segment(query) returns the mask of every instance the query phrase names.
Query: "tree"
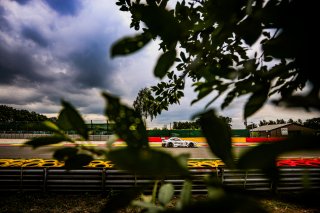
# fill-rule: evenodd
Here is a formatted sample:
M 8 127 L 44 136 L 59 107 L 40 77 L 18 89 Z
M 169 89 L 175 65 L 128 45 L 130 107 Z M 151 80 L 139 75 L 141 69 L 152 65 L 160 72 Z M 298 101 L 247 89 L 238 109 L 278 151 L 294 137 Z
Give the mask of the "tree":
M 221 106 L 222 109 L 226 108 L 234 99 L 244 95 L 250 95 L 244 109 L 244 117 L 247 118 L 261 108 L 268 98 L 278 93 L 282 98 L 274 100 L 274 104 L 285 104 L 289 106 L 295 106 L 320 109 L 319 90 L 319 80 L 313 70 L 308 56 L 309 38 L 312 28 L 307 27 L 310 20 L 307 16 L 298 16 L 294 14 L 308 14 L 308 10 L 313 7 L 312 2 L 305 3 L 301 1 L 275 0 L 267 1 L 264 5 L 263 1 L 239 1 L 229 0 L 177 2 L 173 10 L 166 9 L 167 0 L 149 1 L 145 4 L 138 1 L 131 1 L 119 0 L 117 3 L 123 11 L 128 11 L 132 16 L 131 27 L 139 30 L 142 22 L 146 25 L 137 36 L 121 40 L 112 47 L 112 56 L 130 54 L 140 49 L 153 39 L 157 38 L 161 39 L 160 48 L 163 52 L 154 68 L 154 74 L 164 81 L 152 87 L 157 99 L 163 103 L 163 109 L 174 103 L 178 103 L 183 94 L 186 77 L 194 81 L 193 87 L 199 96 L 192 103 L 197 102 L 209 94 L 213 94 L 209 105 L 222 95 L 226 93 L 226 97 Z M 307 96 L 295 95 L 295 91 L 303 89 L 309 81 L 312 86 L 311 92 Z M 253 45 L 259 43 L 263 51 L 255 51 Z M 176 66 L 174 71 L 169 70 L 172 66 Z M 155 109 L 154 114 L 162 112 Z
M 267 124 L 269 123 L 265 120 L 263 120 L 259 122 L 259 126 L 269 125 Z
M 198 122 L 197 121 L 191 122 L 185 121 L 187 122 L 182 122 L 178 121 L 180 122 L 173 122 L 173 128 L 171 129 L 199 129 L 200 127 Z
M 150 116 L 151 120 L 157 115 L 152 111 L 156 108 L 152 105 L 155 105 L 156 103 L 156 99 L 155 101 L 151 93 L 151 90 L 147 88 L 144 88 L 139 91 L 137 96 L 134 102 L 133 103 L 133 107 L 135 110 L 137 112 L 143 117 L 146 119 Z
M 276 122 L 276 124 L 285 124 L 287 123 L 283 120 L 285 119 L 277 119 Z
M 173 122 L 173 129 L 200 129 L 200 123 L 199 119 L 194 120 L 196 121 L 190 122 Z M 232 122 L 232 118 L 229 117 L 219 116 L 219 120 L 220 118 L 231 130 Z
M 49 119 L 44 115 L 42 115 L 35 112 L 31 112 L 27 110 L 21 109 L 15 109 L 15 108 L 4 105 L 0 105 L 0 122 L 7 122 L 26 121 L 43 121 Z
M 320 130 L 320 117 L 318 117 L 316 118 L 308 119 L 302 124 L 306 127 L 308 127 L 313 129 Z
M 256 124 L 252 123 L 247 125 L 247 129 L 250 130 L 258 127 Z
M 31 112 L 27 110 L 23 109 L 15 109 L 15 108 L 4 105 L 0 105 L 0 130 L 5 131 L 11 130 L 14 131 L 27 131 L 44 130 L 42 126 L 41 128 L 40 122 L 53 118 L 48 118 L 44 115 L 39 114 L 35 112 Z
M 288 123 L 294 123 L 294 120 L 290 118 L 287 122 Z
M 268 123 L 268 125 L 272 125 L 276 124 L 276 122 L 272 120 L 269 120 Z
M 227 124 L 227 126 L 231 129 L 232 126 L 231 122 L 232 124 L 232 118 L 229 117 L 219 116 L 220 119 Z

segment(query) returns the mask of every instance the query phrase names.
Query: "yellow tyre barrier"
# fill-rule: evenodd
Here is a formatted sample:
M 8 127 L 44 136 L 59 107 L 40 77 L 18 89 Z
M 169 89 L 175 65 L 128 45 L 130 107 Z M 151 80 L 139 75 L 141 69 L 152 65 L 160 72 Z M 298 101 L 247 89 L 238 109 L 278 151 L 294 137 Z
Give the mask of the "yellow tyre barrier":
M 42 159 L 0 159 L 0 167 L 63 167 L 64 165 L 64 163 L 57 160 L 48 159 L 50 160 Z
M 196 142 L 201 143 L 206 143 L 207 142 L 205 137 L 186 137 L 184 138 L 180 138 L 183 140 L 187 140 Z
M 23 164 L 25 160 L 17 159 L 19 160 L 11 159 L 0 159 L 0 167 L 21 167 Z
M 207 142 L 205 137 L 185 137 L 180 139 L 192 141 L 199 143 L 207 143 Z M 234 143 L 245 143 L 246 141 L 246 137 L 232 137 L 231 140 Z
M 222 166 L 225 164 L 221 161 L 223 160 L 189 160 L 188 163 L 188 167 L 191 168 L 216 168 L 220 166 Z
M 245 143 L 246 141 L 246 137 L 232 137 L 231 139 L 233 143 Z
M 30 160 L 25 160 L 24 165 L 23 163 L 22 167 L 63 167 L 64 165 L 64 163 L 57 160 L 53 160 L 37 159 L 32 159 Z
M 65 163 L 54 159 L 0 159 L 0 167 L 63 167 Z M 222 166 L 225 164 L 220 160 L 188 160 L 188 167 L 191 168 L 216 168 L 220 166 Z M 100 160 L 93 160 L 86 166 L 84 167 L 91 168 L 114 168 L 115 165 L 110 161 Z
M 103 168 L 113 168 L 114 166 L 111 161 L 95 160 L 92 161 L 86 166 L 85 167 Z

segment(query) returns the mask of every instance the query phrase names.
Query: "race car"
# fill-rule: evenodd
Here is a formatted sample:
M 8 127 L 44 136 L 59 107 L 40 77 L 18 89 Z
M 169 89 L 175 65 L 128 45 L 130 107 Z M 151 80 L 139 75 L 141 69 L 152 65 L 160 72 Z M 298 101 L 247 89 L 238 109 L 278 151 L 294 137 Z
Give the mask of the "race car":
M 191 141 L 183 140 L 177 137 L 172 137 L 168 139 L 162 141 L 162 147 L 186 147 L 193 148 L 197 147 L 197 143 L 193 141 Z

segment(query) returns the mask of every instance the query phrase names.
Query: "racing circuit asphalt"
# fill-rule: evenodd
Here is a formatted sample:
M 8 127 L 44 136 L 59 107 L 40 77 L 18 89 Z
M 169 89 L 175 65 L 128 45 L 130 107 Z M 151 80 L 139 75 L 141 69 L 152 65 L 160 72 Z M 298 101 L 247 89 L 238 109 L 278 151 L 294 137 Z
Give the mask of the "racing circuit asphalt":
M 67 145 L 62 144 L 59 146 L 48 146 L 42 147 L 35 149 L 27 146 L 23 146 L 23 141 L 19 140 L 18 142 L 12 143 L 9 141 L 15 141 L 11 139 L 8 140 L 0 139 L 0 159 L 6 159 L 10 158 L 17 159 L 21 158 L 26 159 L 31 158 L 52 159 L 52 156 L 55 150 Z M 170 153 L 175 156 L 184 153 L 188 153 L 190 154 L 189 158 L 208 159 L 217 159 L 217 157 L 211 152 L 209 147 L 187 148 L 165 148 L 157 146 L 152 148 L 160 150 Z M 295 158 L 310 157 L 320 157 L 320 151 L 316 150 L 311 151 L 301 151 L 283 154 L 279 157 Z M 233 146 L 233 155 L 237 158 L 245 152 L 252 148 L 254 146 Z M 104 149 L 104 142 L 94 142 L 90 145 L 98 149 Z

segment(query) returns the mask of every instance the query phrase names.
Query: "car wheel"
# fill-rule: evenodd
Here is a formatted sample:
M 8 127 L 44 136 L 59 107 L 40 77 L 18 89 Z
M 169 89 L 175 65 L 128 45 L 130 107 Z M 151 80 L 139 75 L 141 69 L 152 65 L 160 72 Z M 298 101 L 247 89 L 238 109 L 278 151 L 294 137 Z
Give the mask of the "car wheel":
M 168 146 L 169 147 L 173 147 L 173 143 L 168 143 L 167 147 Z
M 191 142 L 188 146 L 189 148 L 193 148 L 194 146 L 193 142 L 192 144 Z

